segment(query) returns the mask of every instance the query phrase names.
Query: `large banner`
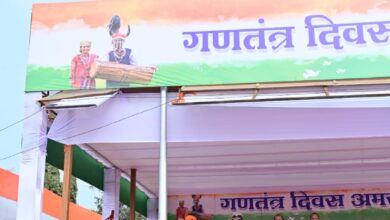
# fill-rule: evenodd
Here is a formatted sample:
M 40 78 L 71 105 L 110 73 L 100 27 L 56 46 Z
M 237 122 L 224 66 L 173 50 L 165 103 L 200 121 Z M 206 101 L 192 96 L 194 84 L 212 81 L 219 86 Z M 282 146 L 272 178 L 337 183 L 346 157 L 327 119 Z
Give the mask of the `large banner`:
M 165 86 L 202 85 L 276 82 L 374 78 L 390 77 L 390 16 L 390 2 L 381 0 L 296 0 L 292 1 L 282 0 L 185 0 L 148 0 L 102 1 L 71 3 L 34 4 L 33 8 L 26 87 L 26 91 Z
M 185 218 L 188 214 L 194 216 L 199 220 L 273 220 L 275 216 L 279 215 L 284 217 L 277 219 L 292 220 L 361 220 L 388 220 L 390 215 L 390 190 L 382 189 L 363 189 L 361 190 L 344 190 L 322 191 L 290 192 L 270 193 L 264 192 L 240 194 L 190 195 L 170 196 L 168 200 L 169 219 L 172 220 Z M 314 218 L 314 214 L 319 218 Z M 311 214 L 313 218 L 310 218 Z

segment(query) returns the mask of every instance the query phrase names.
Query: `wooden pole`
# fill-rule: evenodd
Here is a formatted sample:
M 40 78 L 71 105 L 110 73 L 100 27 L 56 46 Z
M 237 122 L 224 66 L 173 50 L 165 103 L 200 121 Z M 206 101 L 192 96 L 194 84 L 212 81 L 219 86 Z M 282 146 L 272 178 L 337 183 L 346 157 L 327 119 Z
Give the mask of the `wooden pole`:
M 72 162 L 73 156 L 72 145 L 65 145 L 64 148 L 64 168 L 62 190 L 62 206 L 61 208 L 62 212 L 61 216 L 61 220 L 68 220 L 69 218 L 70 190 L 71 186 L 72 168 Z
M 136 169 L 131 169 L 131 173 L 130 190 L 130 220 L 135 220 L 135 215 L 136 197 Z

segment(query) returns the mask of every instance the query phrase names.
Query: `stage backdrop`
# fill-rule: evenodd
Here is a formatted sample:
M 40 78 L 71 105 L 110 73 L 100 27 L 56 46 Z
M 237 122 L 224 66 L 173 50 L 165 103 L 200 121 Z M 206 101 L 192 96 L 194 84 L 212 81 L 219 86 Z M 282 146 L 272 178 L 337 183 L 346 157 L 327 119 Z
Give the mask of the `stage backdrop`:
M 245 220 L 272 220 L 274 215 L 278 213 L 284 215 L 286 220 L 308 220 L 310 213 L 315 212 L 319 213 L 321 220 L 385 220 L 389 219 L 390 213 L 390 189 L 364 189 L 360 190 L 315 191 L 299 192 L 269 193 L 265 192 L 241 194 L 190 195 L 170 196 L 168 201 L 169 219 L 172 220 L 176 219 L 176 210 L 180 201 L 184 201 L 184 207 L 188 208 L 189 213 L 191 213 L 194 205 L 194 200 L 198 200 L 198 208 L 201 204 L 203 210 L 203 214 L 195 213 L 203 219 L 224 220 L 230 219 L 232 214 L 241 213 Z
M 285 82 L 317 80 L 356 79 L 390 77 L 390 49 L 389 45 L 390 25 L 390 2 L 381 0 L 293 0 L 215 0 L 211 1 L 193 0 L 162 0 L 158 1 L 128 0 L 126 1 L 91 1 L 75 3 L 35 4 L 33 6 L 26 87 L 27 91 L 68 89 L 77 88 L 138 87 L 227 84 L 244 83 Z M 80 57 L 80 41 L 90 41 L 83 45 L 90 45 L 89 56 Z M 103 61 L 122 64 L 120 69 L 117 65 L 113 67 Z M 120 45 L 112 40 L 119 38 L 124 39 Z M 113 83 L 119 81 L 126 82 L 121 84 Z M 122 65 L 130 65 L 129 70 Z M 72 59 L 75 65 L 71 68 Z

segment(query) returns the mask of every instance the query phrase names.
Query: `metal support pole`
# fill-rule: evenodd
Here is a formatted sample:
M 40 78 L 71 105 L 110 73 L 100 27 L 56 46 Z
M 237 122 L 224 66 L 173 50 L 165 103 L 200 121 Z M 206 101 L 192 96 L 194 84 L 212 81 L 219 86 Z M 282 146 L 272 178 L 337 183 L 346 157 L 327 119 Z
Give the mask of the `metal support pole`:
M 166 142 L 166 126 L 167 116 L 166 112 L 167 108 L 167 87 L 161 87 L 161 125 L 160 150 L 159 173 L 159 184 L 158 213 L 158 220 L 167 220 L 167 165 Z

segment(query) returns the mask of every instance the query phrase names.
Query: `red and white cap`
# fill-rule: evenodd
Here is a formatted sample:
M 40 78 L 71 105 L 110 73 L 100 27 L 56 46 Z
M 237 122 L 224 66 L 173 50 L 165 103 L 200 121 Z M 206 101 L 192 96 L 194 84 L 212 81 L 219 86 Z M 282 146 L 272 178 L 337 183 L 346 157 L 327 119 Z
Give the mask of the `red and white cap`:
M 115 33 L 112 35 L 112 39 L 123 39 L 123 41 L 126 37 L 126 35 L 122 34 L 118 32 L 119 33 Z

